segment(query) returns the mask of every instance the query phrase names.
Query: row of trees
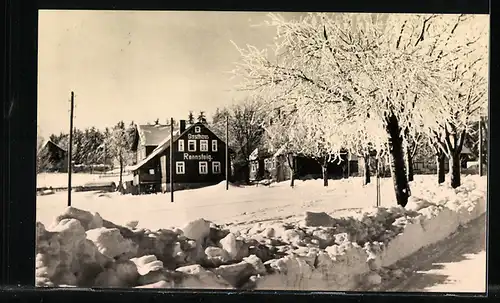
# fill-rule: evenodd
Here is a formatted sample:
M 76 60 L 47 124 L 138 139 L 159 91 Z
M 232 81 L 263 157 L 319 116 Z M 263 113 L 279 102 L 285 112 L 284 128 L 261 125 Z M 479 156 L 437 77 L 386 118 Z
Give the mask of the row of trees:
M 90 167 L 101 164 L 112 168 L 116 162 L 120 169 L 120 178 L 119 187 L 122 183 L 122 177 L 125 166 L 132 163 L 134 153 L 132 149 L 135 138 L 135 125 L 132 121 L 128 126 L 122 121 L 121 121 L 111 128 L 106 128 L 102 131 L 93 127 L 82 130 L 75 128 L 73 132 L 73 137 L 72 158 L 73 164 L 80 165 L 85 165 Z M 50 135 L 49 139 L 56 144 L 65 150 L 69 150 L 69 134 L 60 132 L 60 134 L 54 134 Z M 37 171 L 42 171 L 50 165 L 45 158 L 47 155 L 39 151 L 37 161 Z M 43 138 L 39 137 L 38 150 L 42 147 Z
M 426 140 L 434 149 L 439 162 L 449 159 L 451 187 L 460 186 L 460 156 L 466 138 L 480 115 L 486 115 L 487 103 L 487 68 L 488 16 L 448 15 L 391 15 L 384 17 L 378 14 L 310 14 L 299 20 L 286 20 L 280 16 L 271 14 L 267 25 L 277 28 L 276 43 L 272 54 L 252 46 L 243 49 L 236 46 L 242 56 L 233 73 L 243 79 L 240 88 L 251 92 L 257 98 L 265 100 L 262 106 L 267 114 L 263 125 L 272 146 L 284 148 L 290 157 L 304 154 L 317 158 L 326 170 L 327 162 L 340 159 L 341 152 L 347 151 L 366 159 L 372 154 L 389 159 L 397 203 L 405 207 L 410 195 L 409 181 L 412 177 L 411 162 L 416 149 Z M 440 182 L 444 173 L 442 169 L 438 173 Z
M 102 131 L 94 127 L 87 128 L 82 130 L 77 128 L 74 129 L 73 134 L 72 161 L 76 164 L 93 165 L 100 164 L 112 166 L 115 160 L 119 157 L 121 146 L 124 149 L 130 149 L 133 143 L 135 132 L 135 125 L 132 121 L 127 127 L 122 120 L 110 129 L 107 127 Z M 51 134 L 49 139 L 63 149 L 68 150 L 69 144 L 69 134 L 62 132 L 58 134 Z
M 206 123 L 208 123 L 207 119 L 206 114 L 204 111 L 200 111 L 196 118 L 195 117 L 192 111 L 189 111 L 186 122 L 189 124 L 193 124 L 197 122 Z M 152 122 L 153 123 L 149 122 L 146 124 L 151 125 L 160 125 L 160 119 L 158 118 Z M 179 123 L 178 121 L 174 119 L 174 127 L 178 127 Z M 165 125 L 170 125 L 170 118 L 165 120 Z

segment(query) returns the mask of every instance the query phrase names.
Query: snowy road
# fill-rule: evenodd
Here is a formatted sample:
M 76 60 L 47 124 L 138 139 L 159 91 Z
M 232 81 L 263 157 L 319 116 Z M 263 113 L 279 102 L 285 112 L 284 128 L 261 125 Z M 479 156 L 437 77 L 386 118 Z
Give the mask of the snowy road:
M 118 224 L 124 224 L 129 221 L 138 220 L 141 226 L 152 229 L 165 228 L 172 226 L 182 226 L 189 221 L 202 218 L 219 223 L 248 224 L 279 219 L 300 220 L 306 211 L 324 211 L 329 213 L 348 208 L 359 208 L 375 206 L 375 188 L 373 183 L 368 186 L 361 186 L 361 178 L 353 178 L 349 180 L 333 180 L 328 188 L 323 187 L 322 180 L 314 180 L 303 182 L 298 182 L 295 188 L 290 188 L 287 182 L 276 184 L 270 187 L 231 187 L 229 191 L 225 191 L 225 183 L 201 189 L 180 191 L 175 193 L 175 203 L 170 203 L 170 194 L 158 194 L 134 196 L 128 195 L 121 196 L 115 193 L 101 194 L 94 192 L 76 192 L 72 195 L 73 206 L 86 210 L 99 212 L 103 217 Z M 47 224 L 66 208 L 67 192 L 59 192 L 53 195 L 43 196 L 37 196 L 37 221 Z M 391 180 L 387 179 L 382 181 L 383 206 L 394 206 L 394 195 L 391 191 Z M 431 178 L 422 178 L 423 181 Z M 426 186 L 418 184 L 421 188 Z
M 446 239 L 421 250 L 408 258 L 402 260 L 396 264 L 396 268 L 404 268 L 409 270 L 404 278 L 390 280 L 384 282 L 376 289 L 370 290 L 383 291 L 414 292 L 471 292 L 486 291 L 486 268 L 485 215 L 482 215 L 467 226 Z

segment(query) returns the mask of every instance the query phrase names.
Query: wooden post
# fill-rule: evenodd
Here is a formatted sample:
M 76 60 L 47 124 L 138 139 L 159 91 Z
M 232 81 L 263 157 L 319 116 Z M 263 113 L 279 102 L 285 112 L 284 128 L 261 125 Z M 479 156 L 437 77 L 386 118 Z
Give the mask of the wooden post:
M 483 139 L 482 130 L 483 118 L 481 115 L 479 122 L 479 143 L 478 147 L 479 153 L 478 151 L 479 157 L 479 161 L 478 159 L 479 165 L 479 175 L 482 176 L 483 176 L 484 172 L 483 171 L 483 161 L 484 163 L 483 154 Z
M 225 168 L 226 186 L 226 190 L 230 189 L 229 188 L 229 164 L 230 166 L 229 159 L 229 147 L 228 149 L 229 141 L 229 120 L 227 115 L 226 117 L 226 133 L 225 152 Z
M 347 178 L 350 178 L 350 173 L 351 175 L 350 168 L 350 164 L 351 154 L 349 151 L 347 154 Z
M 174 174 L 173 163 L 174 165 L 173 157 L 174 153 L 173 152 L 174 147 L 173 145 L 174 141 L 173 132 L 173 118 L 171 118 L 170 125 L 170 162 L 169 160 L 170 166 L 169 172 L 170 178 L 170 191 L 171 201 L 173 204 L 174 200 L 174 184 L 173 180 Z
M 71 200 L 72 184 L 71 180 L 72 174 L 72 152 L 73 130 L 73 124 L 74 102 L 74 92 L 71 92 L 71 96 L 70 119 L 70 127 L 69 138 L 68 159 L 68 199 L 67 203 L 68 207 L 71 206 Z
M 381 202 L 380 191 L 380 183 L 379 162 L 379 157 L 377 154 L 376 161 L 376 206 L 379 207 L 380 207 Z

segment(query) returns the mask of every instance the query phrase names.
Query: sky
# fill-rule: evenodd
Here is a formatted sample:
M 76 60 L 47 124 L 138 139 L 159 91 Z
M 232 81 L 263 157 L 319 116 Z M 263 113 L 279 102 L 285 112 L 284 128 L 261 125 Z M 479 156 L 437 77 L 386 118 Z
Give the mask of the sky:
M 216 107 L 231 103 L 235 96 L 234 83 L 228 74 L 240 56 L 231 40 L 241 47 L 248 44 L 263 48 L 273 43 L 275 28 L 257 25 L 267 20 L 267 13 L 230 12 L 88 11 L 39 11 L 38 71 L 38 124 L 40 135 L 48 137 L 51 133 L 67 132 L 69 128 L 70 91 L 75 91 L 74 127 L 83 128 L 94 126 L 98 128 L 111 127 L 119 121 L 142 123 L 152 122 L 158 118 L 163 124 L 171 117 L 178 120 L 186 118 L 190 109 L 196 114 L 203 110 L 210 116 Z
M 209 118 L 216 108 L 229 104 L 242 96 L 233 90 L 237 82 L 231 79 L 229 72 L 240 58 L 239 53 L 231 41 L 242 48 L 249 44 L 261 49 L 272 46 L 276 32 L 275 28 L 267 26 L 256 26 L 268 20 L 268 13 L 264 12 L 154 11 L 45 11 L 39 11 L 38 68 L 38 130 L 40 136 L 47 138 L 53 133 L 68 132 L 69 127 L 70 91 L 75 92 L 74 126 L 81 129 L 93 126 L 100 129 L 111 127 L 121 120 L 127 124 L 133 121 L 142 125 L 160 118 L 160 123 L 166 123 L 172 117 L 177 120 L 187 118 L 190 110 L 196 115 L 204 110 Z M 282 13 L 286 19 L 296 18 L 305 13 Z

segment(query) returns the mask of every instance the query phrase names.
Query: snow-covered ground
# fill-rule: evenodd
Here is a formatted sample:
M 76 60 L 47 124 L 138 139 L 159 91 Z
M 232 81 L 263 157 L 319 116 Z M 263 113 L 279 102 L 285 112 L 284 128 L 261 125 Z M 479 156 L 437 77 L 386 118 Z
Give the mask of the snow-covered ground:
M 286 219 L 290 221 L 301 219 L 305 211 L 314 211 L 332 213 L 342 211 L 352 212 L 353 209 L 372 207 L 376 206 L 376 188 L 374 182 L 364 187 L 361 178 L 352 178 L 345 180 L 330 180 L 329 187 L 323 187 L 322 180 L 297 181 L 295 188 L 290 188 L 288 181 L 267 186 L 237 187 L 231 186 L 227 192 L 224 183 L 200 189 L 178 191 L 174 193 L 174 203 L 170 203 L 170 194 L 157 194 L 136 196 L 113 193 L 101 194 L 94 192 L 74 192 L 72 201 L 74 207 L 99 213 L 104 217 L 118 224 L 124 224 L 130 221 L 139 220 L 139 226 L 152 229 L 165 228 L 172 226 L 181 226 L 189 221 L 201 218 L 220 224 L 249 224 L 280 219 Z M 67 196 L 65 193 L 57 193 L 53 195 L 37 197 L 37 220 L 46 224 L 65 209 Z M 412 186 L 412 195 L 419 196 L 437 195 L 446 189 L 446 185 L 437 186 L 434 176 L 416 176 Z M 391 179 L 381 179 L 381 206 L 391 207 L 396 205 Z M 468 176 L 463 180 L 471 179 L 478 180 L 478 176 Z
M 409 272 L 403 277 L 389 280 L 373 290 L 382 291 L 436 292 L 486 292 L 486 237 L 485 233 L 486 227 L 485 216 L 484 214 L 464 228 L 460 229 L 449 238 L 424 248 L 411 256 L 400 261 L 396 264 L 396 268 L 404 268 Z
M 72 173 L 72 186 L 82 186 L 87 183 L 92 182 L 104 182 L 108 181 L 117 183 L 119 179 L 118 173 L 108 174 L 96 173 L 92 174 L 88 173 Z M 68 175 L 65 173 L 39 173 L 37 176 L 37 188 L 44 187 L 52 187 L 54 188 L 67 187 L 68 183 Z M 130 179 L 132 177 L 130 175 L 124 174 L 123 179 L 125 181 Z
M 329 187 L 323 187 L 321 180 L 297 181 L 295 188 L 290 188 L 288 182 L 274 184 L 269 187 L 265 186 L 238 187 L 232 186 L 226 192 L 224 182 L 217 185 L 199 189 L 175 192 L 175 203 L 170 203 L 170 194 L 157 194 L 136 196 L 113 193 L 77 192 L 73 194 L 73 207 L 99 213 L 106 219 L 118 224 L 124 224 L 131 221 L 139 221 L 139 227 L 155 229 L 183 226 L 187 222 L 201 218 L 220 224 L 254 225 L 254 223 L 278 220 L 292 222 L 299 222 L 306 211 L 325 212 L 336 216 L 353 214 L 367 208 L 374 207 L 376 202 L 375 180 L 367 186 L 363 186 L 361 178 L 352 178 L 348 180 L 330 181 Z M 484 290 L 486 269 L 485 252 L 484 215 L 450 237 L 420 251 L 397 263 L 397 268 L 409 268 L 404 279 L 388 279 L 380 286 L 380 290 L 397 291 L 443 291 L 478 292 Z M 451 197 L 450 203 L 454 203 L 461 195 L 459 191 L 453 191 L 447 184 L 436 185 L 436 176 L 416 176 L 411 185 L 412 195 L 437 203 Z M 66 209 L 66 193 L 57 193 L 53 195 L 37 196 L 37 221 L 50 225 L 55 217 Z M 389 207 L 396 205 L 391 179 L 381 179 L 382 206 Z M 486 191 L 486 177 L 463 176 L 463 184 L 476 183 L 474 187 Z
M 357 208 L 375 206 L 376 202 L 376 194 L 374 184 L 363 187 L 361 177 L 348 180 L 330 181 L 330 186 L 326 188 L 322 186 L 322 180 L 298 181 L 295 188 L 290 188 L 289 183 L 285 182 L 274 184 L 269 187 L 263 186 L 253 187 L 238 187 L 232 186 L 226 191 L 224 182 L 217 185 L 199 189 L 180 191 L 174 192 L 174 203 L 170 203 L 170 194 L 157 194 L 136 196 L 113 193 L 107 194 L 99 194 L 95 192 L 75 192 L 72 199 L 74 207 L 98 212 L 104 217 L 118 224 L 138 219 L 140 226 L 152 229 L 174 226 L 181 226 L 187 222 L 201 217 L 219 223 L 238 223 L 269 220 L 300 216 L 306 211 L 324 211 L 328 213 L 347 208 Z M 67 195 L 63 193 L 57 193 L 53 195 L 37 197 L 37 219 L 44 224 L 63 211 L 66 206 Z M 382 183 L 383 197 L 382 205 L 390 206 L 394 205 L 390 179 L 383 179 Z

